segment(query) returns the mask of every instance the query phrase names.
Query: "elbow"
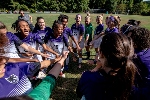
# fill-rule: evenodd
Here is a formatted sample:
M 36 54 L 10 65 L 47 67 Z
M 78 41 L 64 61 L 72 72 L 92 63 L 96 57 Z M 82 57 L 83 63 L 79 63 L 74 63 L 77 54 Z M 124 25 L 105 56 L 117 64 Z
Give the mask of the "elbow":
M 25 46 L 24 49 L 28 51 L 30 51 L 31 46 L 30 48 L 30 46 Z
M 43 49 L 46 51 L 48 51 L 48 47 L 47 46 L 43 46 Z

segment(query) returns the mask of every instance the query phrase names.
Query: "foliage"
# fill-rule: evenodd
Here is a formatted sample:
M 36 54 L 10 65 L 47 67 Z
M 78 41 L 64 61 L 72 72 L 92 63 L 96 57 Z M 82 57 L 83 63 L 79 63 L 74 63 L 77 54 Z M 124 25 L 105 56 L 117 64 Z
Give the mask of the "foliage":
M 126 12 L 127 6 L 126 4 L 119 4 L 117 7 L 117 12 L 122 13 Z
M 32 13 L 38 11 L 53 11 L 70 12 L 83 12 L 92 9 L 100 9 L 104 12 L 108 11 L 108 12 L 112 13 L 117 12 L 122 13 L 126 13 L 129 9 L 130 11 L 130 13 L 137 14 L 145 13 L 149 11 L 150 7 L 150 2 L 143 2 L 143 0 L 1 0 L 0 5 L 0 9 L 5 10 L 10 10 L 15 11 L 13 10 L 18 10 L 22 9 L 27 11 L 31 11 Z
M 143 12 L 147 12 L 148 8 L 148 4 L 143 2 L 139 2 L 141 3 L 135 3 L 137 4 L 133 5 L 133 9 L 132 9 L 134 14 L 141 14 Z

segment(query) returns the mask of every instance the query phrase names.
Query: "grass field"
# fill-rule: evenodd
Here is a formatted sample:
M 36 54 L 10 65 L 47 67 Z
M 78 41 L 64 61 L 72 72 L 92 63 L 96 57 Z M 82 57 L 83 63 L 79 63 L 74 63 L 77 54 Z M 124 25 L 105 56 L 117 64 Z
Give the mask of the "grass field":
M 78 69 L 77 67 L 77 63 L 73 62 L 70 61 L 70 64 L 69 69 L 66 73 L 66 78 L 58 78 L 56 86 L 51 96 L 51 100 L 79 100 L 76 95 L 75 91 L 77 84 L 78 81 L 80 77 L 82 72 L 86 70 L 92 69 L 95 66 L 91 66 L 84 62 L 81 69 Z M 149 29 L 150 29 L 150 17 L 148 16 L 130 15 L 120 15 L 121 17 L 121 25 L 125 24 L 128 20 L 129 19 L 133 19 L 140 20 L 141 22 L 141 26 L 146 28 Z M 11 29 L 11 25 L 17 18 L 18 14 L 0 14 L 0 21 L 1 21 L 7 25 L 8 31 L 15 32 L 13 31 L 15 30 Z M 46 25 L 51 27 L 54 20 L 56 20 L 59 15 L 60 14 L 30 14 L 33 18 L 33 24 L 37 23 L 36 22 L 36 17 L 37 17 L 41 16 L 45 18 Z M 67 14 L 69 17 L 69 22 L 68 26 L 71 27 L 71 26 L 75 21 L 74 19 L 76 14 L 72 14 L 68 13 Z M 96 26 L 96 21 L 95 23 L 96 16 L 99 14 L 91 14 L 92 23 L 95 29 Z M 80 14 L 84 17 L 83 18 L 87 15 L 85 14 Z M 104 15 L 104 20 L 106 16 L 108 16 L 109 15 Z M 84 18 L 82 21 L 83 25 L 84 23 Z M 92 50 L 92 54 L 94 54 L 94 50 Z
M 146 28 L 150 29 L 150 16 L 146 16 L 132 15 L 119 15 L 121 18 L 121 25 L 125 24 L 128 20 L 129 19 L 133 19 L 140 20 L 141 22 L 141 26 Z M 36 18 L 40 16 L 44 17 L 45 19 L 46 25 L 51 27 L 54 20 L 56 20 L 59 15 L 60 14 L 30 14 L 33 18 L 33 24 L 37 23 L 36 22 Z M 9 31 L 14 31 L 11 29 L 11 25 L 17 18 L 18 14 L 0 14 L 0 21 L 4 22 L 6 25 Z M 75 21 L 74 19 L 76 14 L 73 13 L 69 14 L 71 13 L 66 13 L 69 17 L 69 22 L 68 26 L 71 27 L 71 26 Z M 96 16 L 99 14 L 91 14 L 92 23 L 95 28 L 96 26 L 96 21 L 95 23 Z M 84 23 L 84 16 L 85 18 L 86 14 L 81 14 L 83 18 L 82 21 L 83 25 Z M 105 14 L 104 15 L 104 20 L 106 16 L 109 16 Z

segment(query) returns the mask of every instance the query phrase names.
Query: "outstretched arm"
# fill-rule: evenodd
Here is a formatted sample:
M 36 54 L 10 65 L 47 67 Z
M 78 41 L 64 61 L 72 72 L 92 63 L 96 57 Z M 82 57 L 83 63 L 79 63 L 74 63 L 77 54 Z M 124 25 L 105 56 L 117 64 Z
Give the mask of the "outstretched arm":
M 74 42 L 76 45 L 78 50 L 80 50 L 81 49 L 78 43 L 75 39 L 74 36 L 71 36 L 71 38 Z
M 20 58 L 9 58 L 8 62 L 14 63 L 21 62 L 40 62 L 36 59 L 32 59 Z
M 44 54 L 40 52 L 37 50 L 36 50 L 29 46 L 24 43 L 20 45 L 22 47 L 26 50 L 36 54 L 38 54 L 42 56 L 47 58 L 49 56 L 46 54 Z
M 42 46 L 44 49 L 45 50 L 54 54 L 55 55 L 57 56 L 55 57 L 59 57 L 59 54 L 54 51 L 45 44 L 42 44 Z
M 29 96 L 36 100 L 48 100 L 50 95 L 51 95 L 51 93 L 54 87 L 56 82 L 56 78 L 57 78 L 59 74 L 61 69 L 64 62 L 67 57 L 68 53 L 66 50 L 63 54 L 63 56 L 60 61 L 57 62 L 53 68 L 49 71 L 49 75 L 45 78 L 44 78 L 40 84 L 33 90 L 30 92 Z

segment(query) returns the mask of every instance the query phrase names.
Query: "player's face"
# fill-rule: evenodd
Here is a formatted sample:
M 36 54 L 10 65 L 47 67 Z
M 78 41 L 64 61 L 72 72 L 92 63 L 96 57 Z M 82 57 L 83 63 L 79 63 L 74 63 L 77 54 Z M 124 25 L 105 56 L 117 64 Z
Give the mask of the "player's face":
M 6 35 L 7 29 L 0 29 L 0 34 Z
M 86 18 L 85 20 L 85 24 L 88 25 L 90 22 L 90 18 Z
M 28 36 L 29 34 L 30 29 L 28 23 L 24 21 L 20 21 L 22 22 L 19 22 L 20 30 L 21 34 L 25 36 Z
M 76 18 L 76 22 L 81 22 L 81 15 L 77 15 Z
M 101 21 L 100 18 L 96 18 L 96 22 L 98 25 Z
M 44 19 L 39 19 L 38 22 L 38 24 L 41 29 L 45 28 L 45 23 Z
M 114 22 L 109 19 L 106 21 L 108 21 L 107 24 L 109 28 L 115 27 L 114 26 Z
M 58 28 L 55 29 L 55 34 L 58 36 L 62 35 L 63 31 L 63 25 L 62 24 L 58 24 Z
M 20 13 L 21 16 L 24 16 L 24 12 L 22 10 Z
M 67 27 L 68 21 L 67 19 L 63 19 L 62 23 L 65 29 L 66 25 Z
M 5 66 L 6 60 L 3 58 L 0 59 L 1 60 L 0 63 L 0 78 L 4 76 L 5 70 Z

